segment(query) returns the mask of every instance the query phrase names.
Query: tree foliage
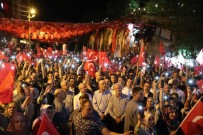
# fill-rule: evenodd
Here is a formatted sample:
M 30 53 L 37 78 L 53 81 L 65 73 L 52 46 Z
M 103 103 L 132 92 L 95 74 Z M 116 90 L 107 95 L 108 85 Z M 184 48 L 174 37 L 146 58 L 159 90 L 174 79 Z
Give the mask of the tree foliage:
M 142 15 L 155 16 L 166 18 L 170 20 L 171 24 L 166 26 L 159 26 L 172 30 L 175 36 L 175 42 L 177 49 L 187 47 L 185 48 L 190 48 L 189 46 L 200 49 L 203 45 L 203 38 L 202 40 L 203 34 L 203 6 L 201 0 L 192 0 L 194 1 L 188 0 L 110 0 L 108 3 L 108 14 L 113 18 L 117 18 L 121 17 L 126 16 L 126 17 L 134 15 L 135 18 L 138 14 L 142 16 Z M 158 21 L 160 20 L 156 20 L 154 21 Z

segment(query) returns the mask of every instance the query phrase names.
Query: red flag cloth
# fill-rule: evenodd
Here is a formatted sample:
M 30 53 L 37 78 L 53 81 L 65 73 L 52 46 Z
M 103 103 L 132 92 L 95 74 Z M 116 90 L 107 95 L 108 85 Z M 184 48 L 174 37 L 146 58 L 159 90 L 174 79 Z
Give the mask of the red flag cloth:
M 116 63 L 111 63 L 109 67 L 109 70 L 111 74 L 115 73 L 115 72 L 119 71 L 119 65 Z
M 134 56 L 131 60 L 131 64 L 135 64 L 138 60 L 138 55 Z
M 202 48 L 198 55 L 196 59 L 197 62 L 201 65 L 203 65 L 203 50 Z
M 87 60 L 90 61 L 97 61 L 98 59 L 98 52 L 90 49 L 88 49 L 87 54 Z
M 203 92 L 203 80 L 199 80 L 201 81 L 197 81 L 198 88 L 202 91 L 200 92 Z
M 98 57 L 99 55 L 99 66 L 102 67 L 102 71 L 106 71 L 109 67 L 111 63 L 109 58 L 108 57 L 106 52 L 99 52 Z
M 8 60 L 9 59 L 1 50 L 0 53 L 0 60 Z
M 95 77 L 95 74 L 96 70 L 95 66 L 93 62 L 86 62 L 84 66 L 85 72 L 86 70 L 91 77 Z
M 139 64 L 138 62 L 139 66 L 142 66 L 145 61 L 145 50 L 143 46 L 140 51 L 139 58 L 139 62 L 138 60 Z
M 12 101 L 13 97 L 14 82 L 15 66 L 14 68 L 13 64 L 9 63 L 1 63 L 0 66 L 0 102 L 4 103 L 8 103 Z
M 53 49 L 50 47 L 49 46 L 46 50 L 45 48 L 43 53 L 45 57 L 51 57 L 49 56 L 53 57 L 52 54 Z
M 53 54 L 53 57 L 56 57 L 54 58 L 59 57 L 63 55 L 63 52 L 60 50 L 55 50 Z
M 159 51 L 162 56 L 165 55 L 165 52 L 163 43 L 160 41 L 159 47 Z
M 194 74 L 199 75 L 200 75 L 201 70 L 201 66 L 195 66 L 194 69 Z
M 26 60 L 27 61 L 31 61 L 31 57 L 29 53 L 26 54 L 25 52 L 20 52 L 16 57 L 17 60 L 20 61 Z
M 37 55 L 39 56 L 43 55 L 43 53 L 40 47 L 37 45 Z
M 203 103 L 200 99 L 190 111 L 182 122 L 179 127 L 180 127 L 185 135 L 203 134 L 203 129 L 202 131 L 203 125 Z
M 51 122 L 44 113 L 39 129 L 37 135 L 60 135 L 54 126 Z
M 156 54 L 154 61 L 154 65 L 155 67 L 159 67 L 159 66 L 161 62 L 160 57 L 157 55 Z

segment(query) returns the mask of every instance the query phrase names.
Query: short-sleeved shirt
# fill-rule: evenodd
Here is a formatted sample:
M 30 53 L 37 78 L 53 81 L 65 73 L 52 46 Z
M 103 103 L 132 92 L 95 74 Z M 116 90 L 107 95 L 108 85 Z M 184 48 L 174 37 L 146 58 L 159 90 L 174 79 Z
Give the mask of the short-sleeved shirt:
M 75 135 L 101 135 L 102 130 L 104 127 L 104 125 L 99 118 L 98 118 L 93 115 L 89 116 L 91 117 L 84 118 L 82 117 L 82 113 L 80 112 L 78 113 L 76 113 L 73 117 L 73 128 Z

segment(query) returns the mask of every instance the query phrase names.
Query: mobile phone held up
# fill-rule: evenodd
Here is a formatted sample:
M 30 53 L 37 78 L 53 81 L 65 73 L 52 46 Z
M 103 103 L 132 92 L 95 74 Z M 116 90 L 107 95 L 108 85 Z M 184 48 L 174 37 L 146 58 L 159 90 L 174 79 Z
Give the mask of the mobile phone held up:
M 141 118 L 144 118 L 144 107 L 142 105 L 138 105 L 138 113 L 139 113 Z

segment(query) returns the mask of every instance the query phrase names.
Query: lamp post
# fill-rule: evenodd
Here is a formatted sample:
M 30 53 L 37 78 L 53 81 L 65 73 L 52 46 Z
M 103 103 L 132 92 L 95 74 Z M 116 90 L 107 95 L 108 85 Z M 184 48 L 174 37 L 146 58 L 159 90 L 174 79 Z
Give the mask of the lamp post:
M 36 13 L 36 10 L 33 8 L 32 8 L 28 11 L 28 15 L 27 18 L 30 23 L 31 18 L 34 18 Z M 29 25 L 28 34 L 28 48 L 31 49 L 30 40 L 30 27 Z

